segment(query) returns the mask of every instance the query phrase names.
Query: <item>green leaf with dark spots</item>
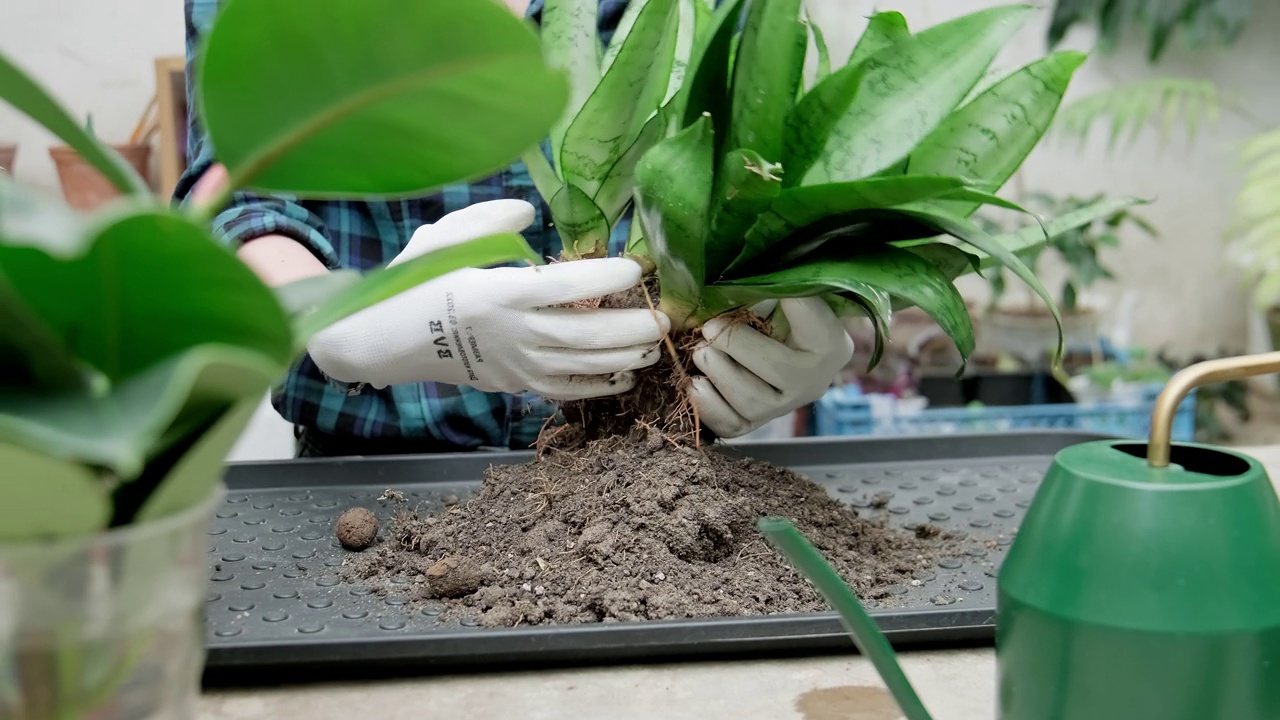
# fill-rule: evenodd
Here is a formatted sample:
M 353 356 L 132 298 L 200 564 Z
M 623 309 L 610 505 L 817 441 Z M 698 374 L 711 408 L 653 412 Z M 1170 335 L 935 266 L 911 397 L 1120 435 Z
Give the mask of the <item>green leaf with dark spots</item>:
M 731 118 L 725 143 L 726 148 L 754 150 L 769 161 L 778 162 L 782 156 L 782 137 L 786 117 L 792 108 L 807 46 L 807 30 L 800 21 L 801 0 L 751 0 L 746 9 L 746 22 L 734 62 L 731 89 Z
M 740 19 L 745 0 L 726 0 L 716 10 L 703 42 L 695 47 L 683 92 L 687 96 L 676 106 L 684 113 L 679 127 L 688 127 L 705 114 L 711 114 L 713 129 L 722 134 L 727 130 L 730 112 L 729 108 L 730 60 L 733 41 Z
M 588 195 L 576 185 L 567 184 L 548 203 L 562 242 L 562 248 L 566 258 L 600 256 L 606 251 L 610 232 L 610 225 L 603 212 Z
M 1028 266 L 1008 247 L 984 231 L 968 219 L 950 216 L 937 212 L 912 209 L 904 212 L 936 225 L 940 231 L 972 246 L 976 249 L 987 254 L 1022 280 L 1041 298 L 1054 318 L 1058 331 L 1058 342 L 1055 355 L 1055 365 L 1061 361 L 1064 347 L 1061 316 L 1053 298 Z M 1040 230 L 1046 238 L 1051 237 L 1045 230 Z
M 706 250 L 706 269 L 708 278 L 717 278 L 739 254 L 745 242 L 746 234 L 782 191 L 781 165 L 767 161 L 753 150 L 741 149 L 727 153 L 722 160 L 719 185 L 721 189 L 713 206 L 711 222 L 711 234 Z
M 642 158 L 636 169 L 636 216 L 642 227 L 648 250 L 656 266 L 666 309 L 677 328 L 696 310 L 705 280 L 704 256 L 714 175 L 714 139 L 710 119 L 705 116 L 692 125 L 660 143 Z
M 783 164 L 787 171 L 784 187 L 797 186 L 823 153 L 825 144 L 845 113 L 853 103 L 865 76 L 865 69 L 860 65 L 841 67 L 804 95 L 788 115 L 783 134 Z
M 632 200 L 635 183 L 635 168 L 642 155 L 665 137 L 669 119 L 667 111 L 660 111 L 645 126 L 637 138 L 609 171 L 594 198 L 595 203 L 604 214 L 610 227 L 617 222 Z
M 847 65 L 858 65 L 876 53 L 897 41 L 910 35 L 907 21 L 901 13 L 894 11 L 877 12 L 870 17 L 867 27 L 851 52 Z
M 543 12 L 540 37 L 543 55 L 548 66 L 565 73 L 569 82 L 568 105 L 551 131 L 552 157 L 559 157 L 565 131 L 594 90 L 601 77 L 600 63 L 601 52 L 598 28 L 598 0 L 546 0 Z
M 1050 126 L 1074 73 L 1087 57 L 1082 52 L 1062 51 L 1030 64 L 990 87 L 949 117 L 918 145 L 911 155 L 908 168 L 912 174 L 931 174 L 966 177 L 990 184 L 994 190 L 1000 188 L 1019 168 Z M 978 203 L 942 202 L 947 214 L 969 216 L 977 209 Z
M 798 122 L 831 128 L 825 136 L 809 137 L 808 142 L 819 141 L 819 150 L 807 149 L 804 154 L 817 157 L 800 184 L 811 185 L 854 180 L 870 176 L 906 158 L 917 145 L 952 113 L 983 75 L 1001 49 L 1028 17 L 1031 6 L 1015 5 L 976 12 L 901 39 L 884 52 L 876 53 L 858 66 L 868 73 L 850 103 L 843 107 L 822 106 L 822 111 L 839 110 L 837 118 L 799 114 Z
M 589 198 L 595 195 L 612 167 L 631 145 L 664 99 L 674 56 L 678 15 L 677 0 L 648 0 L 619 51 L 598 85 L 568 129 L 561 149 L 560 168 L 566 181 L 577 186 Z
M 981 264 L 978 257 L 944 241 L 909 247 L 908 251 L 921 257 L 935 266 L 947 277 L 952 280 L 969 273 L 978 273 L 981 269 Z
M 753 277 L 721 283 L 720 290 L 729 292 L 740 287 L 778 298 L 839 292 L 859 293 L 861 287 L 870 286 L 890 295 L 904 298 L 921 308 L 952 338 L 963 357 L 968 358 L 974 350 L 973 327 L 963 298 L 941 270 L 920 256 L 888 245 L 881 245 L 854 256 L 838 260 L 819 261 Z
M 817 59 L 815 73 L 815 83 L 820 82 L 830 75 L 831 71 L 831 66 L 829 50 L 825 40 L 824 34 L 818 23 L 810 19 L 808 23 L 808 27 L 812 34 L 817 55 Z

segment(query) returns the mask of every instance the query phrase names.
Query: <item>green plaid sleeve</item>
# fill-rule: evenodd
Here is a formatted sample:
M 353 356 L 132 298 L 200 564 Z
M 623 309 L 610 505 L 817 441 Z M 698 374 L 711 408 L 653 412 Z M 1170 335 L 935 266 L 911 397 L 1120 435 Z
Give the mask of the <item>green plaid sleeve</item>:
M 212 224 L 212 232 L 217 239 L 235 249 L 252 239 L 273 234 L 291 238 L 308 248 L 315 257 L 332 270 L 341 266 L 322 220 L 292 197 L 280 195 L 264 196 L 246 192 L 233 193 L 230 204 L 216 216 Z M 220 0 L 185 0 L 186 44 L 187 144 L 188 167 L 181 177 L 174 191 L 174 201 L 186 203 L 198 179 L 215 163 L 214 148 L 200 123 L 195 107 L 195 58 L 203 36 L 212 25 L 220 5 Z

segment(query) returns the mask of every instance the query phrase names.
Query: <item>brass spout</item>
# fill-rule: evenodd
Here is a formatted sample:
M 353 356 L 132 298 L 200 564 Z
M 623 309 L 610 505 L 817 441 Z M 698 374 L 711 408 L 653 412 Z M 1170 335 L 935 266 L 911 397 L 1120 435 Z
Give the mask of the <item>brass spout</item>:
M 1171 378 L 1157 398 L 1151 417 L 1151 428 L 1148 449 L 1148 463 L 1151 467 L 1162 468 L 1170 465 L 1172 424 L 1178 408 L 1185 397 L 1197 387 L 1211 383 L 1253 377 L 1280 372 L 1280 352 L 1271 352 L 1204 361 L 1182 369 Z

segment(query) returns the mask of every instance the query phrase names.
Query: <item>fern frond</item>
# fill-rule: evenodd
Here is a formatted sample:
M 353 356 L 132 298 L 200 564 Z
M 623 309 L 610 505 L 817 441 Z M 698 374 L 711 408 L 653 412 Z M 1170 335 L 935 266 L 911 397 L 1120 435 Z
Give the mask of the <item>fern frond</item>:
M 1230 232 L 1232 237 L 1231 256 L 1245 273 L 1246 279 L 1254 283 L 1254 300 L 1261 307 L 1272 305 L 1280 296 L 1280 129 L 1274 129 L 1251 138 L 1241 148 L 1240 159 L 1245 168 L 1245 174 L 1235 202 L 1233 223 Z
M 1114 151 L 1122 137 L 1126 137 L 1128 143 L 1134 142 L 1145 127 L 1158 127 L 1162 145 L 1168 142 L 1176 126 L 1185 125 L 1188 143 L 1193 143 L 1203 122 L 1217 122 L 1224 109 L 1236 109 L 1213 82 L 1179 77 L 1161 77 L 1123 84 L 1091 94 L 1067 104 L 1060 110 L 1051 131 L 1077 138 L 1083 145 L 1095 126 L 1101 123 L 1109 126 L 1108 150 Z

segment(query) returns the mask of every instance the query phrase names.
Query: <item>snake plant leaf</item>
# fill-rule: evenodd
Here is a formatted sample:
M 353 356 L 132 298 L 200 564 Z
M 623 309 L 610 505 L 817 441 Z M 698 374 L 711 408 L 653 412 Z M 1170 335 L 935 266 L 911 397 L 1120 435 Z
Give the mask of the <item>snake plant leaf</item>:
M 891 296 L 881 290 L 868 286 L 856 293 L 849 292 L 824 296 L 827 302 L 838 315 L 845 316 L 860 314 L 872 322 L 874 331 L 872 352 L 868 361 L 868 371 L 878 366 L 883 357 L 886 341 L 890 333 L 891 317 L 893 310 Z
M 671 113 L 669 110 L 662 110 L 650 118 L 636 139 L 609 171 L 594 198 L 595 203 L 603 213 L 610 227 L 617 223 L 631 202 L 635 184 L 635 167 L 643 155 L 666 136 Z
M 355 280 L 336 273 L 328 273 L 332 280 L 316 280 L 289 293 L 295 353 L 304 349 L 307 340 L 320 330 L 342 319 L 422 283 L 453 271 L 468 267 L 486 267 L 521 261 L 535 264 L 542 261 L 519 233 L 503 233 L 462 242 L 433 250 L 409 261 L 368 273 Z
M 605 74 L 612 66 L 626 40 L 630 35 L 640 13 L 647 4 L 649 0 L 629 0 L 623 13 L 613 33 L 601 59 L 601 75 Z
M 826 141 L 836 129 L 843 115 L 853 103 L 867 70 L 860 64 L 846 66 L 834 72 L 807 92 L 794 107 L 787 117 L 783 135 L 783 164 L 787 171 L 783 187 L 793 187 L 799 185 L 804 176 L 817 162 L 824 151 Z
M 1087 58 L 1085 54 L 1072 51 L 1060 51 L 1025 66 L 992 86 L 950 116 L 917 146 L 910 156 L 909 167 L 912 173 L 961 176 L 987 183 L 993 190 L 1001 187 L 1022 164 L 1048 129 L 1075 72 Z M 944 201 L 943 205 L 949 214 L 969 217 L 980 205 Z
M 293 357 L 288 320 L 271 292 L 243 262 L 209 235 L 209 231 L 175 210 L 146 206 L 108 215 L 89 232 L 77 257 L 52 257 L 34 248 L 0 245 L 0 265 L 16 293 L 76 357 L 116 382 L 193 346 L 216 343 L 253 349 L 285 366 Z
M 746 7 L 745 25 L 734 62 L 730 89 L 731 117 L 725 140 L 725 148 L 753 150 L 772 163 L 782 160 L 783 131 L 786 119 L 792 107 L 807 47 L 807 31 L 800 19 L 801 0 L 752 0 Z
M 567 258 L 591 257 L 601 255 L 606 252 L 610 233 L 610 225 L 604 213 L 587 194 L 576 185 L 567 183 L 548 203 L 563 245 L 563 252 Z
M 802 152 L 801 157 L 814 157 L 813 166 L 805 171 L 801 184 L 809 185 L 854 180 L 874 174 L 906 158 L 919 143 L 951 114 L 983 75 L 1001 49 L 1028 17 L 1032 6 L 1014 5 L 979 11 L 902 38 L 885 51 L 877 53 L 855 67 L 867 72 L 851 102 L 844 107 L 819 105 L 818 110 L 839 112 L 837 119 L 801 113 L 804 103 L 797 107 L 797 123 L 832 127 L 826 134 L 806 137 L 808 143 L 817 143 L 820 149 Z M 833 74 L 826 83 L 840 76 Z
M 24 71 L 0 52 L 0 98 L 39 124 L 74 150 L 99 172 L 122 194 L 148 199 L 153 197 L 150 187 L 137 171 L 116 152 L 103 144 L 91 134 L 54 98 Z
M 0 495 L 5 499 L 0 505 L 0 543 L 44 540 L 50 538 L 87 534 L 107 528 L 111 515 L 111 506 L 105 485 L 90 469 L 78 464 L 53 458 L 17 445 L 0 443 L 0 465 L 6 469 L 0 476 Z M 49 505 L 54 499 L 58 505 L 55 512 Z
M 141 474 L 150 456 L 168 442 L 176 442 L 230 404 L 251 396 L 257 400 L 284 373 L 286 366 L 253 349 L 209 344 L 187 349 L 112 385 L 105 394 L 87 392 L 50 395 L 36 392 L 11 392 L 0 395 L 0 443 L 19 445 L 56 460 L 103 467 L 125 482 Z M 174 427 L 183 428 L 186 432 L 171 432 Z
M 680 93 L 684 83 L 692 56 L 700 19 L 700 14 L 709 12 L 703 0 L 678 0 L 677 36 L 674 48 L 674 56 L 669 76 L 668 85 L 662 104 L 663 108 L 670 107 Z
M 961 178 L 921 175 L 878 177 L 850 182 L 788 188 L 784 189 L 766 212 L 762 213 L 747 233 L 741 251 L 730 266 L 731 270 L 743 267 L 767 253 L 779 243 L 805 228 L 824 221 L 834 229 L 846 223 L 843 217 L 861 210 L 886 208 L 942 196 L 951 196 L 967 189 L 968 182 Z
M 561 151 L 559 168 L 566 181 L 577 186 L 589 197 L 594 196 L 611 168 L 632 144 L 654 112 L 658 111 L 665 95 L 673 61 L 678 17 L 677 0 L 649 0 L 636 18 L 635 25 L 623 43 L 614 61 L 568 129 Z
M 812 34 L 817 56 L 814 82 L 820 82 L 830 75 L 831 71 L 830 55 L 823 31 L 817 22 L 810 19 L 808 23 L 809 30 Z
M 689 127 L 705 114 L 711 115 L 713 128 L 721 135 L 727 131 L 730 110 L 729 91 L 732 65 L 730 59 L 736 33 L 742 17 L 745 0 L 725 0 L 716 10 L 703 42 L 694 48 L 687 79 L 681 92 L 686 96 L 677 103 L 677 108 L 683 111 L 680 128 Z
M 846 65 L 858 65 L 882 49 L 891 45 L 895 42 L 910 35 L 907 21 L 901 13 L 894 11 L 884 11 L 873 14 L 870 18 L 867 26 L 852 50 Z
M 597 0 L 546 0 L 543 11 L 540 40 L 546 64 L 553 69 L 563 71 L 568 78 L 569 90 L 567 106 L 551 131 L 552 157 L 558 157 L 566 130 L 595 88 L 600 79 L 601 50 L 598 32 L 598 16 L 599 4 Z
M 565 185 L 552 165 L 541 145 L 529 149 L 520 155 L 520 159 L 528 173 L 536 189 L 541 197 L 546 198 L 553 197 Z
M 636 169 L 636 216 L 642 226 L 647 248 L 656 266 L 664 301 L 671 306 L 663 308 L 677 327 L 687 320 L 697 306 L 705 280 L 704 255 L 715 167 L 713 130 L 709 116 L 705 116 L 692 125 L 658 144 L 642 158 Z
M 706 269 L 708 278 L 718 278 L 741 252 L 748 232 L 759 218 L 782 193 L 781 175 L 782 167 L 777 163 L 771 163 L 754 150 L 740 149 L 726 154 L 721 162 L 719 191 L 712 207 L 710 234 L 706 249 Z
M 934 242 L 907 248 L 907 250 L 921 257 L 935 266 L 949 279 L 953 280 L 961 276 L 971 273 L 980 273 L 982 268 L 980 258 L 972 253 L 967 252 L 956 246 L 945 242 Z
M 973 327 L 963 298 L 941 270 L 920 256 L 889 245 L 879 245 L 852 257 L 817 261 L 757 276 L 719 283 L 719 288 L 724 291 L 746 288 L 763 297 L 785 298 L 834 292 L 850 292 L 858 295 L 861 286 L 870 286 L 890 295 L 905 298 L 928 314 L 953 340 L 963 357 L 968 358 L 974 348 Z
M 536 32 L 500 2 L 401 2 L 397 0 L 372 0 L 359 4 L 336 0 L 232 0 L 223 5 L 196 61 L 196 106 L 218 156 L 231 172 L 231 188 L 247 187 L 308 197 L 416 196 L 443 185 L 494 173 L 546 137 L 567 103 L 568 81 L 545 64 Z M 288 88 L 287 101 L 282 101 L 281 88 Z
M 912 208 L 901 211 L 937 226 L 941 233 L 949 235 L 973 247 L 989 256 L 1022 280 L 1043 300 L 1054 319 L 1058 330 L 1058 342 L 1055 355 L 1055 364 L 1061 360 L 1064 348 L 1064 339 L 1060 312 L 1052 297 L 1032 271 L 1011 248 L 985 232 L 970 220 L 934 211 Z M 1041 235 L 1047 239 L 1053 237 L 1045 226 L 1041 225 Z

